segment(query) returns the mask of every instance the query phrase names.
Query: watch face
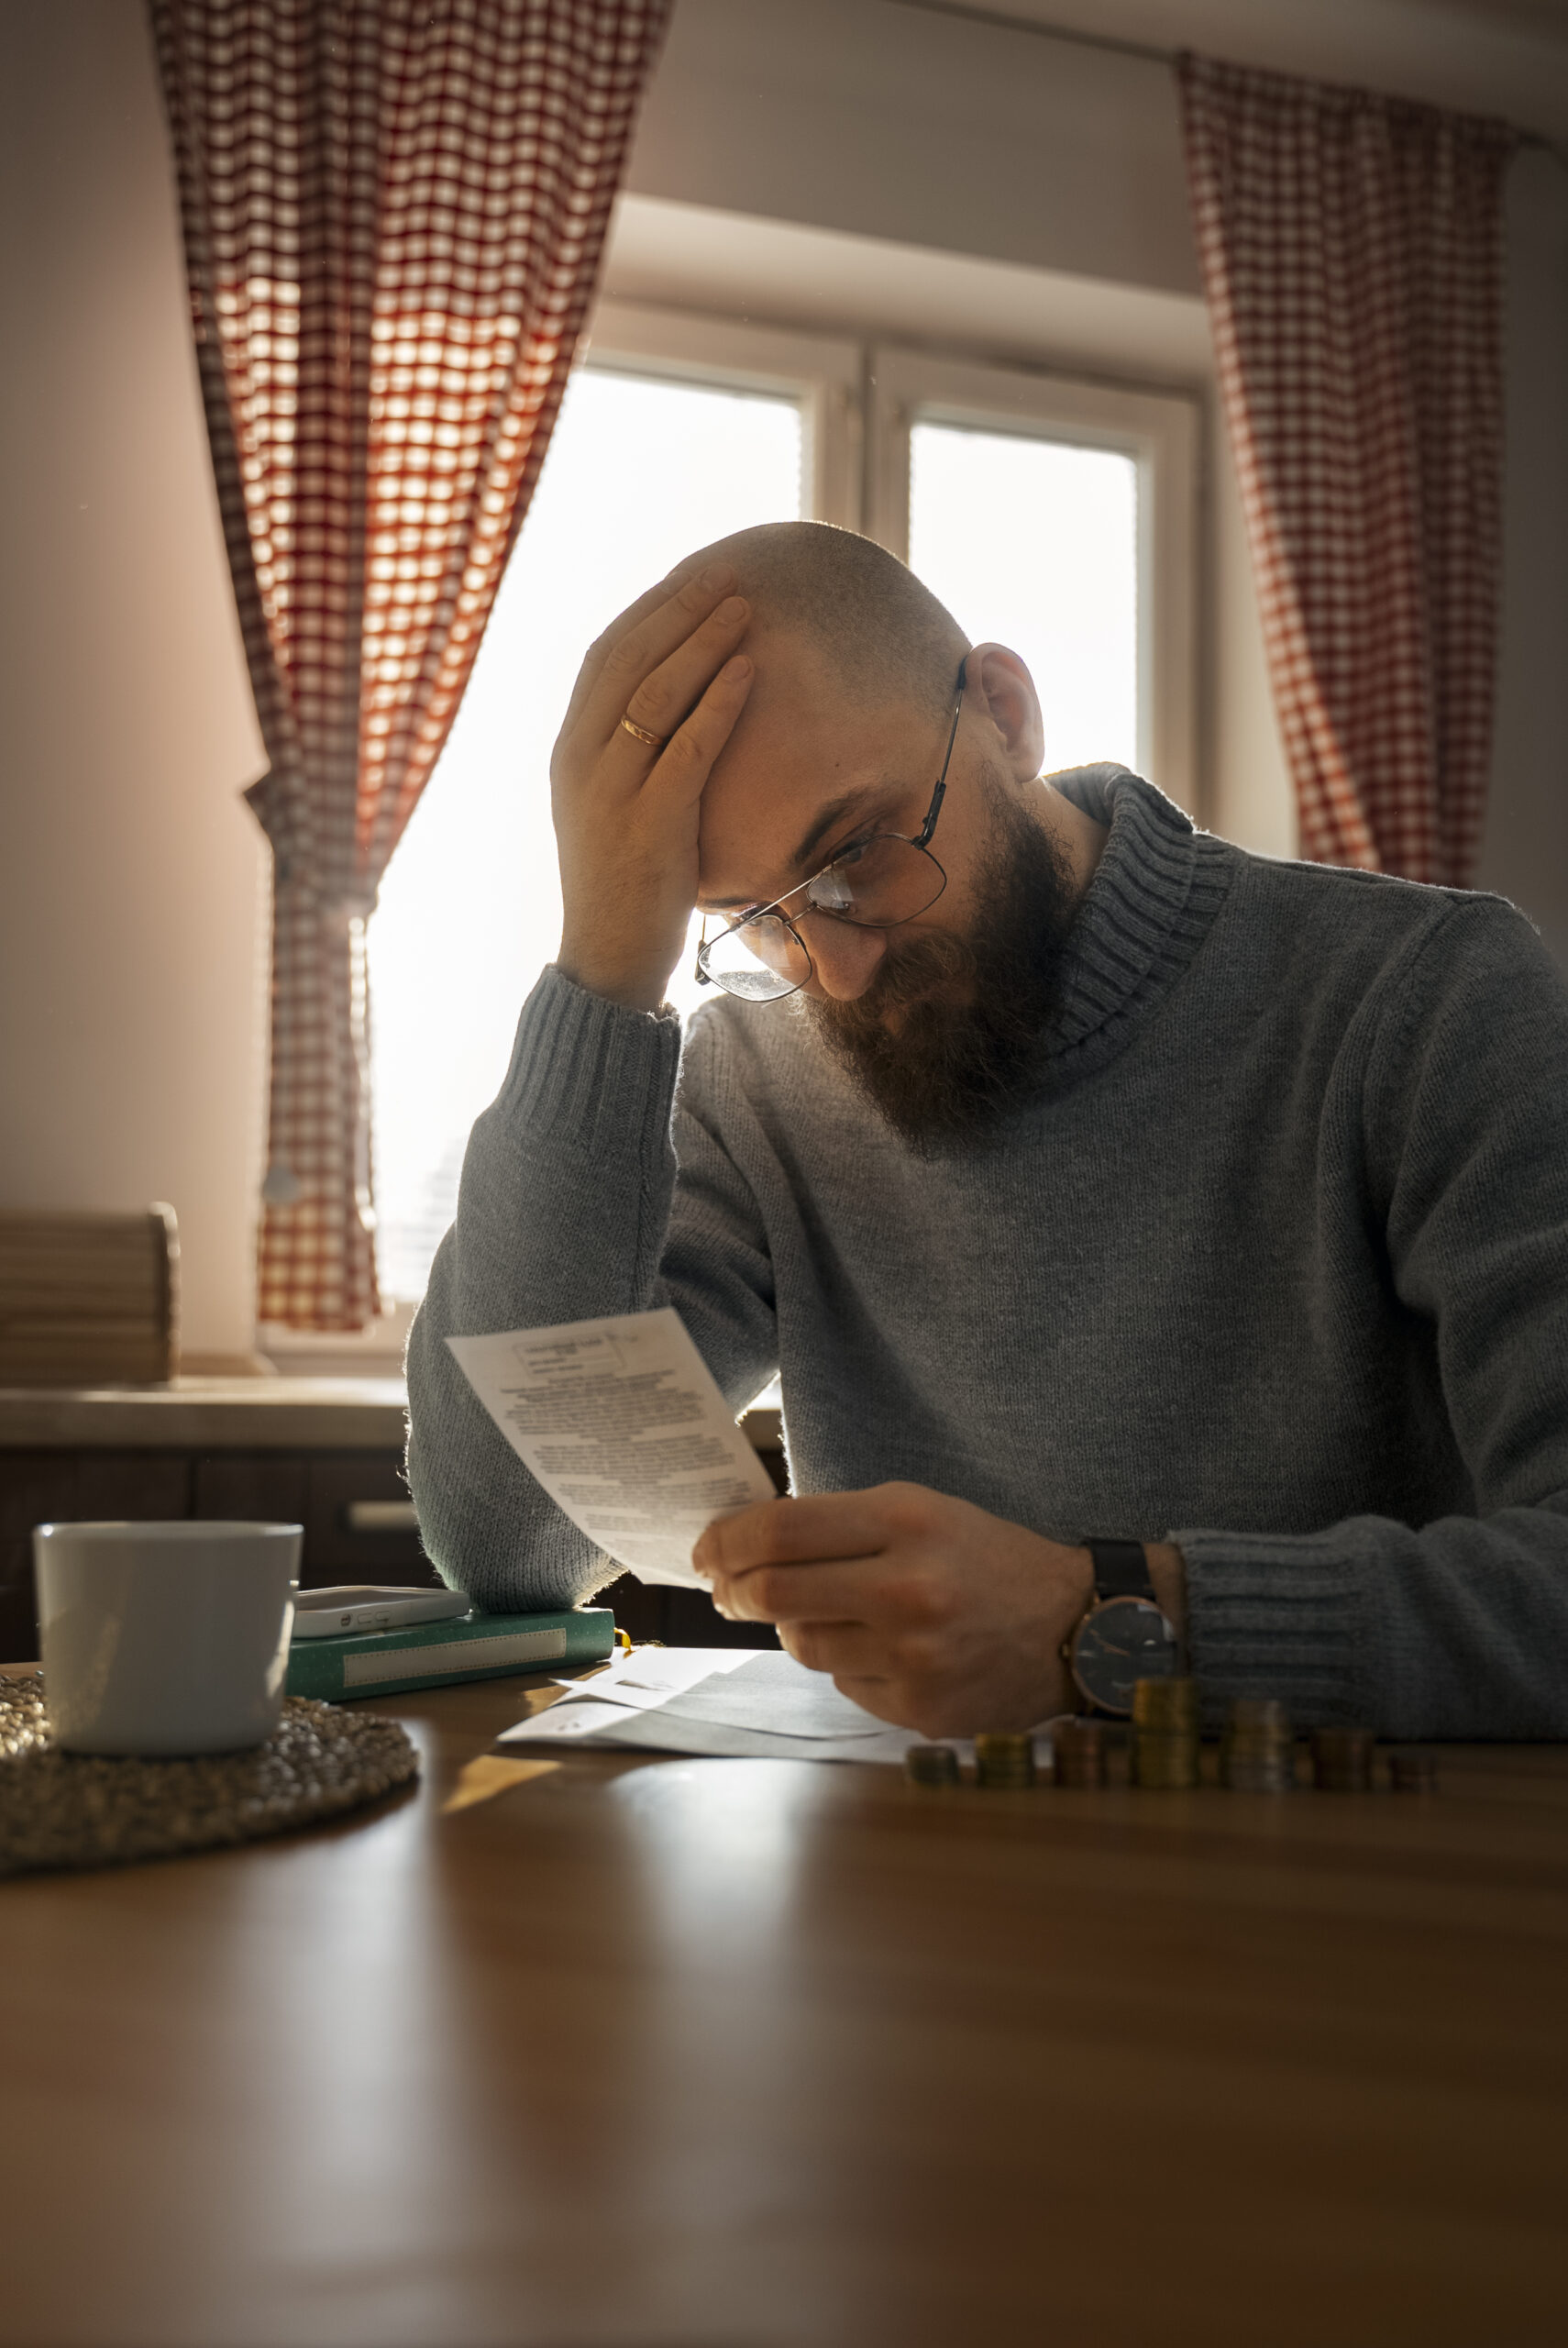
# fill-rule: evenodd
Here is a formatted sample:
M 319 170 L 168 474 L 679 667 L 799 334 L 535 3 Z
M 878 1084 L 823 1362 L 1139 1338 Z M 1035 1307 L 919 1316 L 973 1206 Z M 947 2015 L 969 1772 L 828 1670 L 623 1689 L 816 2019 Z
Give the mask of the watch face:
M 1112 1599 L 1097 1606 L 1081 1624 L 1073 1644 L 1071 1670 L 1081 1694 L 1104 1711 L 1131 1716 L 1135 1681 L 1141 1678 L 1175 1676 L 1179 1661 L 1175 1630 L 1157 1607 L 1143 1598 Z

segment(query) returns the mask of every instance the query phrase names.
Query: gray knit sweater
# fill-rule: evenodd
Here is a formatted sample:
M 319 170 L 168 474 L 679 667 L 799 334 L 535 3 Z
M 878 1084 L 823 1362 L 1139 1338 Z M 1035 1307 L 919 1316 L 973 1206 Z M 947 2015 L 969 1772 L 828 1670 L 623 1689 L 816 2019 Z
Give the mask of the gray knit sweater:
M 802 1493 L 911 1479 L 1055 1537 L 1174 1538 L 1187 1557 L 1191 1655 L 1211 1713 L 1236 1694 L 1279 1694 L 1304 1723 L 1359 1719 L 1397 1736 L 1568 1735 L 1568 992 L 1529 923 L 1501 900 L 1253 857 L 1199 832 L 1153 787 L 1114 767 L 1067 777 L 1067 793 L 1110 834 L 1071 935 L 1066 1002 L 1039 1095 L 991 1148 L 916 1156 L 882 1124 L 790 1007 L 714 1002 L 690 1025 L 615 1007 L 547 970 L 525 1007 L 503 1090 L 472 1131 L 458 1205 L 410 1341 L 411 1476 L 426 1545 L 445 1575 L 487 1607 L 554 1607 L 585 1598 L 612 1570 L 536 1487 L 469 1391 L 443 1339 L 674 1303 L 737 1411 L 781 1371 L 790 1474 Z

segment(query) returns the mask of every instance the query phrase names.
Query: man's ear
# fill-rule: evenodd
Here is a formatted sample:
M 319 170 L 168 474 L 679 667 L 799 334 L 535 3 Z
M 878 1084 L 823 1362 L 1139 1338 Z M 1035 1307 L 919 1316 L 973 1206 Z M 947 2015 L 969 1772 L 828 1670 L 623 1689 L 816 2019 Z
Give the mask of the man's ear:
M 988 719 L 995 727 L 1004 764 L 1020 783 L 1032 782 L 1040 773 L 1043 757 L 1043 725 L 1038 699 L 1027 665 L 1014 651 L 994 642 L 977 646 L 967 656 L 966 697 L 975 713 Z

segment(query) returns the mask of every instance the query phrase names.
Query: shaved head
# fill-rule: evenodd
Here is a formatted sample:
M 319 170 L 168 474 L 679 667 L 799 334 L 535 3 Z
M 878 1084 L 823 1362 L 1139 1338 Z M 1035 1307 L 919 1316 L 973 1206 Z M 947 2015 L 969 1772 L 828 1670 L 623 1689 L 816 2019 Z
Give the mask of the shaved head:
M 760 525 L 722 539 L 691 559 L 691 567 L 723 559 L 734 568 L 739 590 L 754 605 L 754 628 L 765 636 L 776 630 L 796 637 L 823 657 L 855 706 L 872 709 L 896 700 L 940 717 L 951 698 L 958 665 L 970 647 L 955 618 L 903 563 L 871 538 L 817 521 Z

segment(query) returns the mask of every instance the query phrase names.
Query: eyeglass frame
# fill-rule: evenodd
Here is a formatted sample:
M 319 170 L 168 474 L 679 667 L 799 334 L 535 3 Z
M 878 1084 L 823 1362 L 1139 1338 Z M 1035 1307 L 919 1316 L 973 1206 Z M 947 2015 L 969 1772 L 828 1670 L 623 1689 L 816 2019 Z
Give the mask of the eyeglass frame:
M 821 869 L 775 900 L 754 908 L 725 925 L 712 941 L 701 939 L 695 958 L 694 976 L 699 985 L 723 986 L 703 966 L 709 952 L 735 932 L 775 914 L 794 937 L 808 964 L 807 977 L 778 995 L 753 999 L 778 1002 L 801 991 L 814 973 L 814 963 L 809 947 L 796 926 L 796 921 L 782 911 L 783 906 L 827 875 L 853 849 L 865 847 L 877 838 L 892 838 L 925 853 L 941 877 L 942 887 L 921 911 L 928 911 L 945 890 L 947 874 L 928 848 L 942 808 L 966 691 L 967 655 L 959 667 L 948 740 L 942 766 L 922 827 L 914 836 L 877 831 L 845 843 Z M 811 912 L 849 925 L 890 930 L 920 916 L 917 913 L 889 923 L 864 922 L 828 907 L 810 907 Z

